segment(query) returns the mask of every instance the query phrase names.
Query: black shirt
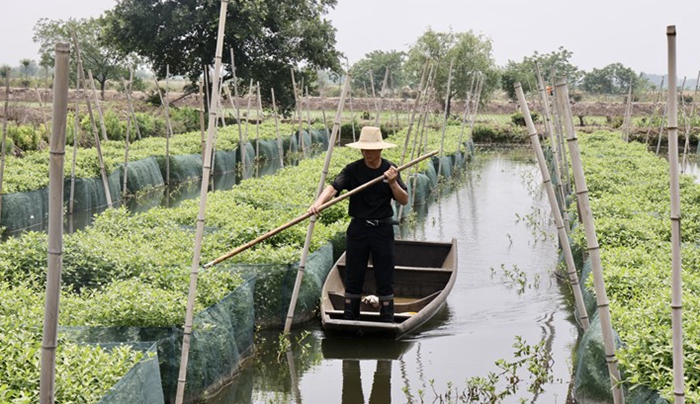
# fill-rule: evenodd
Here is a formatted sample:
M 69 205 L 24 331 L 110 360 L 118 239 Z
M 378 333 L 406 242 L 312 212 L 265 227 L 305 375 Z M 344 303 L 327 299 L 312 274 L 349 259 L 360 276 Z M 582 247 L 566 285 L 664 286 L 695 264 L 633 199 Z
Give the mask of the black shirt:
M 393 199 L 393 194 L 391 188 L 386 179 L 383 181 L 371 186 L 356 194 L 350 196 L 349 211 L 349 215 L 354 218 L 363 219 L 384 219 L 393 217 L 394 213 L 391 204 L 391 199 Z M 345 166 L 331 184 L 339 194 L 344 190 L 352 190 L 363 184 L 383 175 L 391 166 L 397 167 L 394 163 L 382 158 L 380 166 L 375 169 L 369 167 L 365 164 L 364 159 L 357 160 Z M 399 175 L 396 180 L 399 185 L 402 189 L 407 190 L 406 186 Z

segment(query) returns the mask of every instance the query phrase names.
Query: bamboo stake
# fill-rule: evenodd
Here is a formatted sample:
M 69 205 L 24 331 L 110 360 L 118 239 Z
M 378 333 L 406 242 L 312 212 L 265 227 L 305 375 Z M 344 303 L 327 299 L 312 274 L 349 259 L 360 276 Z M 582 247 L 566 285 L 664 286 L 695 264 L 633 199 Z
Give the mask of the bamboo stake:
M 664 112 L 659 128 L 659 133 L 657 141 L 656 151 L 656 155 L 658 155 L 660 151 L 662 134 L 663 132 L 664 125 L 666 121 L 668 113 L 668 106 L 666 103 L 664 107 Z M 671 90 L 671 83 L 669 80 L 669 93 Z M 677 86 L 673 85 L 674 89 Z
M 690 150 L 690 139 L 691 135 L 692 121 L 695 115 L 695 108 L 699 85 L 700 83 L 700 71 L 699 71 L 693 96 L 693 100 L 691 103 L 690 111 L 688 115 L 688 119 L 686 120 L 685 131 L 685 143 L 684 147 L 682 164 L 683 170 L 686 166 L 687 162 L 687 157 Z
M 239 149 L 243 151 L 244 149 L 244 144 L 243 135 L 240 116 L 240 112 L 237 101 L 236 103 L 231 99 L 232 106 L 234 107 L 236 114 L 236 118 L 239 136 Z M 233 81 L 234 99 L 238 100 L 239 96 L 237 82 L 237 76 L 235 64 L 235 59 L 234 55 L 233 48 L 230 48 L 231 65 Z M 241 151 L 241 162 L 244 168 L 246 163 L 245 158 L 245 153 Z M 230 90 L 229 92 L 229 99 L 230 97 Z
M 632 103 L 632 91 L 633 87 L 630 85 L 628 93 L 627 102 L 625 113 L 624 121 L 625 135 L 625 141 L 629 143 L 629 137 L 631 129 L 631 125 Z
M 314 228 L 317 218 L 316 214 L 311 214 L 304 245 L 301 256 L 296 278 L 284 327 L 284 334 L 288 335 L 292 326 L 294 314 L 299 292 L 305 271 L 306 263 L 309 251 Z M 324 188 L 335 144 L 335 140 L 339 133 L 342 117 L 342 112 L 344 108 L 344 103 L 349 87 L 350 80 L 347 80 L 343 88 L 338 106 L 333 128 L 331 133 L 325 158 L 324 165 L 319 181 L 315 198 L 320 196 Z
M 129 71 L 130 75 L 129 76 L 129 83 L 127 88 L 125 84 L 125 91 L 129 113 L 133 120 L 138 139 L 141 140 L 142 136 L 140 130 L 133 106 L 131 94 L 132 89 L 133 77 L 133 71 L 131 68 Z
M 272 103 L 274 120 L 275 122 L 276 133 L 280 168 L 284 167 L 284 155 L 282 141 L 279 128 L 278 116 L 274 91 L 274 88 L 271 88 Z
M 465 110 L 462 118 L 460 130 L 460 134 L 458 143 L 457 154 L 461 154 L 461 148 L 463 140 L 463 135 L 464 135 L 467 117 L 470 116 L 470 103 L 475 87 L 476 75 L 472 75 L 472 79 L 468 90 L 465 96 Z
M 667 28 L 669 82 L 668 105 L 668 126 L 670 178 L 670 207 L 672 259 L 672 300 L 671 304 L 672 316 L 673 376 L 674 404 L 681 404 L 685 403 L 682 311 L 682 274 L 681 241 L 681 213 L 678 162 L 677 91 L 676 86 L 669 85 L 676 82 L 676 27 L 670 24 Z
M 369 71 L 370 81 L 371 86 L 372 96 L 375 106 L 375 110 L 377 111 L 377 115 L 379 112 L 379 107 L 375 90 L 374 82 L 373 73 L 370 69 Z
M 557 143 L 554 140 L 555 135 L 550 113 L 548 96 L 545 89 L 543 77 L 542 77 L 538 61 L 535 63 L 538 89 L 543 108 L 543 113 L 545 121 L 545 126 L 547 134 L 553 147 Z M 551 148 L 554 159 L 553 170 L 557 184 L 558 196 L 558 204 L 560 212 L 562 213 L 566 232 L 568 234 L 570 230 L 569 218 L 566 212 L 566 199 L 559 168 L 557 162 L 559 159 L 558 155 L 559 151 L 556 146 Z
M 448 105 L 450 97 L 450 90 L 451 84 L 454 59 L 450 60 L 450 66 L 448 72 L 448 79 L 446 91 L 445 102 L 445 110 L 443 122 L 442 127 L 442 131 L 439 156 L 438 165 L 437 177 L 439 178 L 441 174 L 442 160 L 443 155 L 444 151 L 444 140 L 446 131 L 446 127 L 448 118 Z
M 253 81 L 251 78 L 249 86 L 249 90 L 247 98 L 246 120 L 244 136 L 244 141 L 243 146 L 241 150 L 241 155 L 246 154 L 247 156 L 247 146 L 249 133 L 248 128 L 249 130 L 250 113 L 251 105 L 251 101 L 253 94 Z M 247 178 L 247 158 L 243 158 L 243 162 L 242 169 L 243 174 L 242 176 L 244 179 Z
M 125 145 L 124 168 L 124 174 L 122 194 L 123 197 L 126 197 L 127 193 L 128 169 L 129 146 L 130 138 L 131 118 L 128 114 L 127 119 L 126 133 L 125 140 Z
M 580 153 L 571 115 L 568 90 L 565 79 L 557 83 L 557 95 L 562 108 L 571 158 L 578 202 L 585 230 L 587 245 L 587 251 L 591 260 L 598 311 L 603 339 L 606 359 L 610 380 L 614 403 L 623 404 L 625 400 L 621 384 L 621 379 L 617 361 L 609 308 L 609 303 L 606 292 L 600 255 L 600 251 L 588 194 Z
M 80 132 L 79 131 L 80 120 L 79 117 L 79 104 L 78 97 L 76 97 L 75 106 L 75 117 L 73 139 L 73 144 L 71 174 L 70 189 L 69 202 L 68 213 L 72 215 L 74 208 L 75 180 L 75 175 L 77 158 L 78 140 Z
M 91 123 L 92 130 L 94 137 L 96 150 L 100 164 L 101 174 L 106 199 L 108 207 L 112 209 L 112 202 L 108 179 L 106 173 L 100 142 L 100 141 L 91 107 L 88 91 L 86 84 L 86 80 L 82 64 L 82 60 L 80 54 L 80 49 L 74 32 L 72 35 L 75 48 L 76 48 L 76 53 L 79 77 L 83 87 L 85 99 Z
M 48 265 L 45 310 L 41 355 L 40 398 L 40 404 L 54 404 L 56 348 L 58 344 L 57 336 L 63 249 L 63 195 L 64 177 L 63 170 L 64 164 L 68 93 L 69 59 L 69 45 L 64 43 L 57 43 L 55 49 L 55 65 L 52 131 L 52 140 L 50 144 L 49 196 L 48 237 Z
M 561 107 L 556 100 L 556 84 L 554 72 L 552 69 L 551 78 L 555 94 L 555 99 L 552 100 L 554 115 L 554 126 L 556 138 L 553 141 L 553 148 L 556 148 L 559 152 L 557 155 L 558 159 L 557 162 L 560 174 L 562 178 L 563 192 L 564 195 L 568 195 L 571 191 L 571 181 L 568 167 L 569 167 L 567 156 L 565 137 L 563 126 L 563 114 L 561 110 Z
M 525 96 L 520 83 L 516 83 L 515 87 L 517 95 L 527 126 L 531 143 L 534 151 L 536 155 L 549 201 L 551 209 L 553 213 L 560 243 L 563 251 L 570 283 L 573 293 L 580 324 L 584 332 L 589 328 L 589 320 L 578 277 L 569 241 L 568 235 L 557 198 L 552 183 L 549 171 L 542 147 L 529 110 Z M 546 98 L 542 99 L 543 105 L 547 104 Z
M 294 97 L 295 101 L 295 112 L 299 123 L 298 132 L 298 143 L 302 151 L 303 156 L 306 157 L 306 150 L 305 146 L 304 137 L 302 133 L 302 122 L 301 103 L 299 99 L 299 96 L 297 92 L 297 87 L 293 68 L 290 68 L 293 86 Z
M 380 116 L 382 112 L 384 98 L 384 94 L 387 86 L 389 74 L 389 68 L 385 66 L 385 75 L 380 93 L 380 98 L 378 103 L 374 126 L 379 128 L 380 124 Z
M 2 216 L 1 214 L 2 210 L 2 194 L 4 178 L 4 173 L 6 157 L 6 148 L 7 128 L 9 108 L 9 99 L 10 69 L 9 67 L 5 69 L 5 98 L 3 120 L 2 138 L 1 142 L 0 151 L 0 223 Z
M 156 91 L 158 94 L 160 101 L 163 106 L 166 123 L 166 139 L 165 152 L 166 174 L 166 185 L 169 186 L 170 184 L 169 144 L 172 133 L 172 129 L 169 112 L 169 108 L 167 98 L 167 76 L 169 72 L 166 72 L 166 97 L 164 97 L 160 89 L 156 76 L 154 74 L 154 80 Z M 165 70 L 169 70 L 167 66 Z
M 214 136 L 216 129 L 217 105 L 219 97 L 219 86 L 212 87 L 212 96 L 210 102 L 208 126 L 208 138 L 206 146 L 205 158 L 203 162 L 203 172 L 200 190 L 200 202 L 197 223 L 193 259 L 191 269 L 189 289 L 183 339 L 176 398 L 176 404 L 182 404 L 183 400 L 186 381 L 188 360 L 194 312 L 194 305 L 196 298 L 197 281 L 204 228 L 205 213 L 211 166 L 211 160 L 214 143 Z M 221 56 L 223 47 L 226 13 L 228 4 L 228 0 L 221 0 L 215 56 L 214 82 L 218 82 L 218 76 L 221 69 Z
M 100 123 L 100 127 L 102 135 L 104 141 L 108 140 L 106 129 L 104 121 L 104 117 L 97 94 L 92 73 L 91 70 L 88 70 L 88 75 L 93 95 L 94 102 L 97 110 Z
M 240 253 L 261 242 L 291 227 L 312 216 L 312 213 L 307 212 L 302 215 L 270 231 L 243 245 L 236 248 L 214 260 L 204 265 L 204 268 L 209 268 Z M 319 207 L 319 212 L 345 199 L 362 191 L 367 188 L 380 182 L 385 178 L 382 175 L 348 192 L 330 200 Z M 397 170 L 401 171 L 437 154 L 439 150 L 435 150 L 403 165 L 398 167 Z
M 312 125 L 311 112 L 310 103 L 310 99 L 308 90 L 308 86 L 305 86 L 305 99 L 307 110 L 306 108 L 307 114 L 307 132 L 311 138 Z
M 260 139 L 259 141 L 260 131 L 260 126 L 263 121 L 263 113 L 262 102 L 260 92 L 260 83 L 256 81 L 257 105 L 258 110 L 257 115 L 256 133 L 255 144 L 256 144 L 255 151 L 255 157 L 257 162 L 259 158 L 259 147 Z
M 352 99 L 353 101 L 352 92 L 352 88 L 350 88 L 349 91 L 349 102 L 351 117 L 351 125 L 353 142 L 357 142 L 356 138 L 355 123 L 353 105 Z M 347 66 L 347 71 L 349 72 L 350 70 L 349 63 Z M 346 79 L 347 81 L 347 77 L 346 75 Z
M 40 109 L 42 117 L 42 119 L 44 123 L 45 130 L 47 134 L 49 133 L 48 120 L 45 113 L 44 106 L 41 95 L 39 91 L 38 85 L 35 85 L 35 91 Z
M 650 136 L 651 129 L 653 122 L 653 118 L 655 117 L 658 110 L 658 104 L 661 97 L 664 83 L 665 79 L 665 76 L 663 76 L 659 87 L 659 91 L 656 95 L 653 105 L 654 107 L 647 126 L 647 131 L 645 137 L 645 143 L 648 147 Z
M 428 74 L 428 66 L 427 61 L 423 67 L 417 95 L 412 107 L 408 125 L 407 132 L 405 139 L 401 157 L 400 164 L 404 163 L 414 123 L 416 112 L 422 104 L 421 103 L 421 99 L 425 90 L 428 90 L 424 87 L 426 84 L 426 74 Z M 430 70 L 432 73 L 432 66 L 430 66 Z
M 203 90 L 203 82 L 200 80 L 198 84 L 199 88 L 199 97 L 200 101 L 199 116 L 200 125 L 201 143 L 201 147 L 202 161 L 204 161 L 206 145 L 205 127 L 204 116 L 205 104 Z

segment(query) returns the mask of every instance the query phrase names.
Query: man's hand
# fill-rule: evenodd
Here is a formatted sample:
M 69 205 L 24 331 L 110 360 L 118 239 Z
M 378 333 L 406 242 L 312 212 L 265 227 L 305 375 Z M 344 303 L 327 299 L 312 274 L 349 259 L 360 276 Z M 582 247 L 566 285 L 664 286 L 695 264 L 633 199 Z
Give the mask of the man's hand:
M 391 184 L 395 183 L 397 178 L 398 178 L 399 172 L 396 167 L 391 166 L 388 170 L 384 172 L 384 176 L 387 180 L 388 183 Z

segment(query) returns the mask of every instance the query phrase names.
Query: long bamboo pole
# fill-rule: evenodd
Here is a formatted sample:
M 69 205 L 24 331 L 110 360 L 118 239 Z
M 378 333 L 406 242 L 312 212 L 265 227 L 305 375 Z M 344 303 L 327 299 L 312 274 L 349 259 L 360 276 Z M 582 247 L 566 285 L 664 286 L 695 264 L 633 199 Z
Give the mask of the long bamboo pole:
M 557 82 L 557 97 L 564 113 L 563 117 L 574 175 L 577 198 L 584 225 L 587 244 L 587 249 L 591 262 L 598 311 L 604 345 L 605 354 L 610 380 L 614 403 L 623 404 L 625 400 L 621 384 L 621 379 L 616 356 L 616 349 L 614 340 L 609 308 L 609 301 L 607 297 L 603 275 L 599 246 L 591 209 L 588 194 L 579 148 L 571 114 L 568 90 L 565 79 Z
M 63 246 L 63 201 L 65 144 L 68 96 L 69 60 L 69 45 L 64 43 L 57 43 L 55 49 L 55 66 L 52 127 L 52 140 L 50 144 L 49 181 L 48 252 L 48 265 L 45 310 L 41 355 L 40 398 L 40 404 L 54 404 L 56 348 L 58 344 L 57 337 Z
M 235 249 L 204 265 L 204 268 L 209 268 L 244 251 L 253 246 L 291 227 L 312 216 L 312 213 L 306 211 L 306 213 L 278 227 Z M 380 176 L 348 192 L 330 200 L 319 207 L 319 212 L 345 199 L 362 191 L 367 188 L 380 182 L 385 178 Z M 405 164 L 397 168 L 398 171 L 402 171 L 420 162 L 437 154 L 439 150 L 435 150 Z
M 567 234 L 570 232 L 570 227 L 568 215 L 566 212 L 566 199 L 563 185 L 558 163 L 559 159 L 558 155 L 559 151 L 556 146 L 555 135 L 549 105 L 549 99 L 544 85 L 544 81 L 539 67 L 539 63 L 535 62 L 538 89 L 543 108 L 543 113 L 545 121 L 545 129 L 550 140 L 552 153 L 554 159 L 553 170 L 557 186 L 559 206 L 559 209 L 563 216 L 565 229 Z
M 191 338 L 194 313 L 194 306 L 196 297 L 197 281 L 203 237 L 207 195 L 208 191 L 211 167 L 211 159 L 216 128 L 217 108 L 219 96 L 219 85 L 212 87 L 212 96 L 210 101 L 208 127 L 208 137 L 206 147 L 205 158 L 203 162 L 203 172 L 200 190 L 200 202 L 197 223 L 193 259 L 191 268 L 189 289 L 183 339 L 176 398 L 176 404 L 182 404 L 186 382 L 188 358 Z M 215 56 L 214 82 L 218 83 L 218 76 L 221 69 L 221 58 L 223 46 L 228 0 L 221 0 Z
M 271 88 L 272 105 L 273 111 L 273 115 L 275 123 L 278 151 L 279 160 L 280 164 L 280 168 L 284 166 L 284 154 L 282 141 L 279 126 L 277 110 L 276 102 L 275 97 L 274 88 Z
M 135 130 L 137 134 L 138 139 L 141 140 L 142 136 L 140 130 L 133 106 L 132 97 L 133 70 L 130 67 L 129 72 L 129 80 L 128 87 L 125 86 L 125 91 L 129 113 L 134 123 Z
M 691 134 L 692 124 L 695 114 L 695 107 L 698 93 L 698 89 L 700 84 L 700 70 L 696 80 L 696 84 L 690 108 L 690 111 L 686 120 L 685 131 L 685 143 L 683 153 L 683 158 L 681 167 L 685 168 L 687 163 L 687 157 L 690 151 L 690 140 Z
M 75 104 L 74 128 L 73 139 L 72 161 L 71 170 L 70 192 L 69 197 L 69 202 L 68 211 L 69 215 L 72 215 L 74 208 L 75 182 L 75 175 L 77 159 L 78 139 L 80 135 L 80 131 L 79 106 L 79 102 L 78 97 L 76 97 Z
M 170 138 L 173 134 L 172 133 L 172 129 L 169 111 L 169 107 L 167 97 L 167 72 L 166 74 L 166 96 L 164 97 L 160 89 L 156 76 L 154 74 L 154 81 L 157 94 L 158 92 L 159 99 L 164 108 L 164 112 L 166 123 L 166 141 L 165 152 L 166 174 L 166 185 L 170 186 L 170 175 L 169 148 Z
M 253 95 L 253 79 L 250 79 L 249 90 L 247 98 L 246 121 L 244 135 L 244 140 L 243 147 L 241 151 L 241 155 L 246 154 L 247 156 L 247 148 L 249 133 L 250 112 L 251 108 L 251 102 Z M 245 158 L 242 168 L 243 178 L 247 178 L 247 158 Z
M 457 147 L 457 154 L 461 154 L 461 148 L 463 140 L 463 137 L 465 130 L 467 118 L 470 113 L 470 104 L 473 92 L 474 92 L 476 80 L 476 75 L 472 75 L 470 86 L 465 96 L 465 109 L 462 118 L 460 130 L 460 134 Z
M 104 141 L 108 140 L 104 118 L 103 112 L 100 105 L 99 99 L 97 95 L 96 88 L 94 84 L 94 81 L 92 73 L 90 69 L 88 69 L 88 73 L 89 83 L 90 83 L 94 101 L 98 114 L 102 136 Z
M 294 96 L 295 104 L 295 113 L 299 123 L 298 130 L 298 143 L 302 151 L 302 155 L 306 158 L 306 150 L 304 141 L 304 137 L 302 133 L 302 118 L 301 103 L 299 99 L 299 95 L 297 92 L 297 86 L 293 67 L 290 69 L 292 80 Z
M 39 91 L 38 85 L 35 85 L 35 91 L 40 110 L 41 112 L 42 118 L 47 136 L 49 132 L 49 126 L 48 121 L 44 108 L 44 104 L 41 95 Z
M 380 124 L 380 116 L 383 111 L 384 95 L 386 91 L 388 81 L 389 73 L 389 68 L 388 65 L 385 69 L 385 74 L 380 92 L 380 98 L 378 103 L 377 108 L 374 126 L 379 128 Z
M 101 173 L 106 200 L 108 207 L 113 208 L 110 188 L 103 157 L 100 140 L 95 126 L 94 119 L 92 123 L 96 149 L 100 165 Z M 106 130 L 104 127 L 104 123 L 96 95 L 93 78 L 90 69 L 88 73 L 92 86 L 94 101 L 97 106 L 103 131 L 103 136 L 106 140 Z M 87 93 L 87 88 L 84 89 Z
M 201 149 L 202 161 L 204 161 L 204 157 L 206 146 L 205 123 L 204 115 L 205 105 L 203 90 L 203 84 L 201 80 L 198 83 L 199 91 L 198 93 L 200 102 L 199 115 L 200 126 L 201 142 Z
M 445 109 L 442 126 L 442 130 L 439 155 L 437 177 L 439 178 L 441 174 L 442 163 L 442 159 L 444 151 L 444 140 L 445 136 L 449 110 L 448 105 L 450 99 L 450 95 L 452 78 L 454 59 L 451 59 L 449 68 L 448 73 L 448 80 L 446 90 L 445 100 L 445 104 L 444 109 Z
M 242 172 L 245 172 L 246 161 L 245 156 L 245 143 L 244 143 L 242 127 L 241 123 L 240 110 L 237 103 L 229 96 L 235 111 L 239 137 L 239 150 L 241 150 L 241 163 L 244 168 Z M 235 64 L 235 58 L 233 48 L 230 48 L 231 66 L 232 72 L 232 76 L 234 95 L 234 99 L 237 101 L 239 97 L 236 67 Z
M 312 214 L 310 219 L 297 273 L 284 328 L 284 334 L 288 335 L 291 329 L 296 305 L 298 298 L 299 292 L 305 271 L 306 264 L 317 216 Z M 330 139 L 329 140 L 323 168 L 319 181 L 316 194 L 316 199 L 322 193 L 330 165 L 335 144 L 340 128 L 344 106 L 344 102 L 350 85 L 350 80 L 346 80 L 345 84 L 343 88 L 338 106 Z M 351 72 L 347 75 L 351 78 Z
M 0 149 L 0 222 L 1 224 L 2 200 L 2 194 L 6 156 L 6 148 L 7 128 L 9 108 L 10 76 L 10 69 L 8 66 L 5 70 L 5 98 L 4 107 L 2 137 Z
M 684 380 L 683 335 L 682 316 L 682 274 L 681 241 L 681 214 L 679 180 L 677 110 L 677 90 L 675 86 L 669 85 L 668 101 L 668 125 L 670 180 L 670 204 L 672 263 L 672 300 L 671 304 L 672 316 L 673 376 L 674 404 L 681 404 L 685 403 Z M 674 25 L 667 26 L 669 84 L 676 82 L 676 29 Z
M 589 318 L 587 312 L 580 285 L 579 280 L 570 245 L 568 235 L 554 188 L 551 179 L 549 171 L 542 147 L 529 110 L 525 96 L 520 83 L 516 83 L 515 86 L 517 96 L 524 116 L 533 150 L 536 155 L 550 205 L 555 219 L 555 223 L 561 247 L 563 251 L 570 283 L 572 290 L 581 327 L 585 332 L 589 327 Z M 546 99 L 542 99 L 543 105 L 548 104 Z
M 122 192 L 122 197 L 126 197 L 128 188 L 127 189 L 128 183 L 128 171 L 129 149 L 130 138 L 131 120 L 131 116 L 127 115 L 127 122 L 125 140 L 125 144 L 124 167 L 124 174 Z
M 260 126 L 263 121 L 263 114 L 262 101 L 260 91 L 260 85 L 259 80 L 256 84 L 257 106 L 257 122 L 256 126 L 255 149 L 255 158 L 257 162 L 260 158 L 259 154 L 260 134 Z
M 112 202 L 108 179 L 106 173 L 99 137 L 93 114 L 84 71 L 82 63 L 80 48 L 75 33 L 72 33 L 72 39 L 74 44 L 76 55 L 78 71 L 78 89 L 82 84 L 83 93 L 91 123 L 91 127 L 95 142 L 95 145 L 100 165 L 101 175 L 107 203 L 108 207 L 112 208 Z

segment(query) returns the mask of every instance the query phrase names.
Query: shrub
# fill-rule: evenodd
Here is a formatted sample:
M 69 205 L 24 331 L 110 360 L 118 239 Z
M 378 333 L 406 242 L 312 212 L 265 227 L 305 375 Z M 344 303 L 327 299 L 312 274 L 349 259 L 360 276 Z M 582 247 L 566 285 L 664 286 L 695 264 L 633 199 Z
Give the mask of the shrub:
M 522 126 L 522 127 L 526 126 L 526 125 L 523 113 L 521 111 L 517 111 L 511 115 L 511 121 L 517 126 Z M 530 114 L 533 122 L 537 122 L 539 118 L 539 115 L 535 112 L 531 111 Z

